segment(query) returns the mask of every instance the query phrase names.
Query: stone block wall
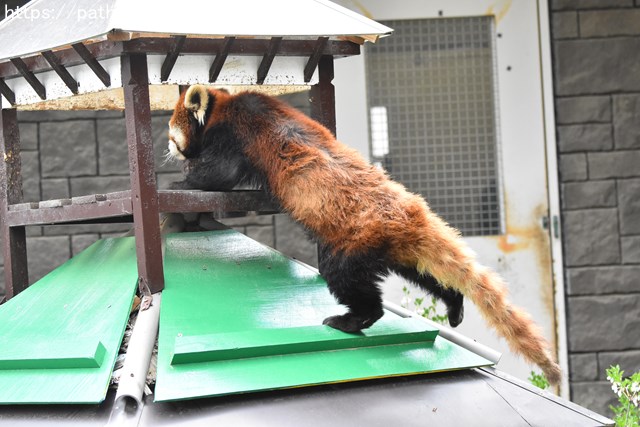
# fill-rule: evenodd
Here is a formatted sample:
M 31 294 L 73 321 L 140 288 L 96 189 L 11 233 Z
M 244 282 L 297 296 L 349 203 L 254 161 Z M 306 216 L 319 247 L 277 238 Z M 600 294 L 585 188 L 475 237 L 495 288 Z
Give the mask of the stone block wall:
M 640 370 L 640 0 L 551 0 L 551 11 L 557 131 L 561 189 L 570 368 L 571 398 L 577 403 L 603 414 L 611 415 L 608 405 L 616 400 L 606 379 L 605 368 L 618 363 L 628 373 Z

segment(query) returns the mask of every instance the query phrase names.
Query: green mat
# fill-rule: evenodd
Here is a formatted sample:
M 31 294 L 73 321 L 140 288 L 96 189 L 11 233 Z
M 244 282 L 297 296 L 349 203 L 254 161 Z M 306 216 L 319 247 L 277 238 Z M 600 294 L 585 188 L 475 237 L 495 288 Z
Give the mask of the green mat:
M 347 334 L 322 325 L 323 318 L 346 311 L 330 294 L 323 279 L 313 270 L 232 230 L 171 235 L 167 237 L 165 259 L 165 286 L 161 310 L 157 378 L 154 398 L 158 401 L 174 400 L 402 375 L 492 365 L 489 361 L 438 336 L 436 331 L 418 319 L 404 318 L 389 312 L 371 328 L 360 334 Z
M 136 288 L 137 274 L 135 246 L 133 238 L 100 240 L 52 272 L 0 307 L 0 404 L 31 403 L 97 403 L 104 400 L 114 364 L 123 336 Z

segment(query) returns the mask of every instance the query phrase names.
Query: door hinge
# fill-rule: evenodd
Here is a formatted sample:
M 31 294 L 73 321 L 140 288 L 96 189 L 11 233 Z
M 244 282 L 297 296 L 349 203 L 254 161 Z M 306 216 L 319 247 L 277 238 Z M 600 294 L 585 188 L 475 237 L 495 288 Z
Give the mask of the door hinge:
M 552 217 L 551 224 L 551 228 L 552 236 L 555 238 L 560 238 L 560 224 L 558 215 L 553 215 Z M 548 230 L 549 230 L 550 226 L 549 216 L 545 216 L 543 217 L 542 218 L 542 225 L 543 229 Z

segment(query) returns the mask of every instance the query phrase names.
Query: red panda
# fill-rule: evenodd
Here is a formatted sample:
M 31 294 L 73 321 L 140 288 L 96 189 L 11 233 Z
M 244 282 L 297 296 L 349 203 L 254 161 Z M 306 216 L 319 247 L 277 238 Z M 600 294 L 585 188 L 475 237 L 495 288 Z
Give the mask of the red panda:
M 551 356 L 548 344 L 528 314 L 508 301 L 506 286 L 498 275 L 477 263 L 475 257 L 458 232 L 432 211 L 423 198 L 390 179 L 385 172 L 369 163 L 354 150 L 339 142 L 327 128 L 276 98 L 254 92 L 245 92 L 233 95 L 228 92 L 194 85 L 181 95 L 169 124 L 169 155 L 188 162 L 185 180 L 172 185 L 175 189 L 229 190 L 240 184 L 262 186 L 294 220 L 301 224 L 319 243 L 319 270 L 337 301 L 347 306 L 347 313 L 326 318 L 324 324 L 346 332 L 357 332 L 374 324 L 383 314 L 380 282 L 385 275 L 394 271 L 446 303 L 450 325 L 457 326 L 463 318 L 463 295 L 473 301 L 491 327 L 509 343 L 511 349 L 542 369 L 550 383 L 557 384 L 562 372 Z

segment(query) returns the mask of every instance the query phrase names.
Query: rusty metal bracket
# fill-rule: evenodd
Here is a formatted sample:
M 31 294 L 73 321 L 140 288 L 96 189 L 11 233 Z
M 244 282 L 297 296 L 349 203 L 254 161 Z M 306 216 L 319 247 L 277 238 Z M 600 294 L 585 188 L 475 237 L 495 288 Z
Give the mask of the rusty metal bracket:
M 83 43 L 76 43 L 71 46 L 102 82 L 106 87 L 111 87 L 111 79 L 108 73 Z
M 68 71 L 61 63 L 58 57 L 51 50 L 41 52 L 41 54 L 60 78 L 70 90 L 74 94 L 78 94 L 78 83 L 71 75 Z
M 175 64 L 185 42 L 187 37 L 183 35 L 174 36 L 174 40 L 171 49 L 167 55 L 161 67 L 161 76 L 160 78 L 162 82 L 166 82 Z
M 284 37 L 272 37 L 267 51 L 264 55 L 257 72 L 257 84 L 263 84 L 275 57 L 278 52 L 281 43 Z
M 9 61 L 11 61 L 28 83 L 42 100 L 46 100 L 46 88 L 28 68 L 24 61 L 20 58 L 13 58 Z
M 235 37 L 225 37 L 224 42 L 220 50 L 216 56 L 212 65 L 209 71 L 209 82 L 214 83 L 217 79 L 220 73 L 230 51 L 232 45 L 235 40 Z
M 0 93 L 13 105 L 15 105 L 15 94 L 2 78 L 0 78 Z
M 318 65 L 323 54 L 325 48 L 329 39 L 328 37 L 319 37 L 316 42 L 313 53 L 309 59 L 304 69 L 304 81 L 308 83 L 311 79 Z

